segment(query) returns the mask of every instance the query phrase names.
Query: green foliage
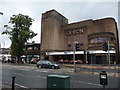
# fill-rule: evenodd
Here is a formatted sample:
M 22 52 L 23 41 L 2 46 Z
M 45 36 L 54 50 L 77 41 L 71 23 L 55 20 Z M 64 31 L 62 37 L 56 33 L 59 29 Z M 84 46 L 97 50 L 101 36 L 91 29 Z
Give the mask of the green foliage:
M 19 56 L 17 55 L 22 55 L 23 53 L 23 49 L 25 45 L 25 44 L 27 41 L 27 40 L 31 39 L 37 35 L 38 34 L 34 33 L 31 29 L 30 31 L 30 26 L 31 26 L 33 21 L 34 21 L 33 19 L 26 15 L 19 14 L 17 15 L 12 15 L 14 16 L 10 17 L 10 19 L 9 23 L 13 26 L 11 27 L 7 26 L 9 25 L 4 25 L 4 29 L 5 28 L 7 29 L 3 32 L 2 33 L 2 34 L 6 34 L 10 36 L 9 37 L 12 43 L 11 46 L 12 55 Z

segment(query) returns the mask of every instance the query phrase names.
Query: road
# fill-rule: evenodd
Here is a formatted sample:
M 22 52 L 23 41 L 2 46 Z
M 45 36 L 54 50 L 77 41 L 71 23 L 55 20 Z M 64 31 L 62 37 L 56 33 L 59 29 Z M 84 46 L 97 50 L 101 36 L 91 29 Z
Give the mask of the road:
M 3 65 L 0 65 L 1 68 L 2 66 L 2 81 L 1 80 L 0 83 L 1 81 L 4 89 L 5 88 L 11 88 L 12 76 L 16 76 L 15 81 L 15 88 L 27 88 L 25 89 L 34 88 L 46 88 L 47 84 L 47 75 L 51 75 L 54 74 L 59 75 L 63 75 L 70 76 L 70 88 L 104 88 L 100 85 L 99 81 L 100 83 L 99 79 L 99 75 L 89 74 L 78 73 L 74 73 L 72 68 L 67 68 L 63 67 L 60 69 L 40 69 L 34 66 L 17 65 L 5 64 L 1 64 Z M 118 77 L 114 77 L 108 76 L 108 86 L 105 87 L 108 88 L 118 88 L 119 80 L 118 80 L 119 78 Z

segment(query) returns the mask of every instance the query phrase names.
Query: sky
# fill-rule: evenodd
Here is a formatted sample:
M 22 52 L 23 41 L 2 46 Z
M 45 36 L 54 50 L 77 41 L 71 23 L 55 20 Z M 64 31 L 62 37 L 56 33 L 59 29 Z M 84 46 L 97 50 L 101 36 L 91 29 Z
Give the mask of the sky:
M 46 11 L 54 9 L 60 13 L 68 19 L 69 23 L 71 23 L 83 21 L 89 19 L 93 19 L 93 20 L 110 17 L 116 18 L 115 19 L 118 24 L 118 0 L 105 0 L 105 3 L 104 0 L 84 0 L 84 3 L 83 0 L 71 0 L 67 1 L 63 0 L 45 0 L 47 1 L 39 0 L 1 0 L 0 3 L 0 12 L 3 12 L 3 15 L 0 15 L 0 44 L 2 48 L 9 48 L 11 44 L 11 42 L 8 35 L 1 35 L 1 31 L 2 33 L 5 29 L 2 27 L 7 24 L 8 25 L 9 20 L 12 15 L 17 15 L 20 13 L 24 15 L 27 15 L 34 19 L 34 21 L 31 27 L 31 31 L 32 30 L 36 33 L 38 33 L 39 34 L 28 42 L 36 41 L 34 42 L 39 43 L 41 42 L 41 17 L 42 13 L 45 13 Z

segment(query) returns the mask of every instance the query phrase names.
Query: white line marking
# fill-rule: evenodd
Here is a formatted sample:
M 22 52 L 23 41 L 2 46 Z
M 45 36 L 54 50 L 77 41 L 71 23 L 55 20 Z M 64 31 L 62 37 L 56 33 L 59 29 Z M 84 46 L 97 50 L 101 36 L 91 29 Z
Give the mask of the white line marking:
M 47 78 L 45 77 L 41 77 L 45 79 Z
M 18 73 L 14 73 L 14 74 L 22 76 L 25 76 L 23 75 Z
M 16 83 L 15 84 L 15 85 L 20 87 L 23 88 L 29 88 L 24 86 L 23 86 Z
M 102 86 L 100 84 L 96 84 L 88 82 L 79 81 L 75 81 L 77 82 L 87 84 L 91 84 L 97 86 Z
M 41 78 L 46 79 L 46 77 L 36 76 L 37 77 Z
M 49 72 L 47 71 L 41 71 L 44 72 Z
M 14 84 L 17 86 L 23 88 L 29 88 L 22 85 L 20 85 L 16 83 Z M 11 83 L 7 82 L 3 82 L 4 84 L 8 84 L 13 85 Z

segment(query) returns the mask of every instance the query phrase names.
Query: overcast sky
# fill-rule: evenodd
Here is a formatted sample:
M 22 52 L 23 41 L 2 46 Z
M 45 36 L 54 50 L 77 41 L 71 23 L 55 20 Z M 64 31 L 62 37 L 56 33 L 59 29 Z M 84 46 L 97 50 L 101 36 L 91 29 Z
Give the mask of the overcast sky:
M 31 40 L 29 40 L 29 42 L 34 41 L 37 43 L 40 43 L 41 25 L 41 14 L 44 13 L 49 10 L 54 9 L 56 10 L 67 18 L 68 18 L 69 22 L 70 23 L 77 22 L 89 19 L 94 19 L 92 20 L 99 19 L 109 17 L 113 17 L 118 23 L 118 0 L 109 0 L 105 2 L 102 1 L 104 0 L 96 0 L 91 2 L 91 0 L 84 0 L 87 2 L 82 2 L 82 0 L 76 1 L 72 2 L 74 1 L 69 2 L 65 1 L 61 2 L 60 1 L 56 2 L 53 1 L 49 2 L 42 2 L 38 0 L 34 1 L 28 0 L 1 0 L 0 3 L 0 12 L 3 12 L 4 14 L 5 15 L 0 15 L 0 41 L 1 47 L 6 47 L 6 48 L 10 47 L 11 42 L 10 41 L 6 35 L 1 35 L 1 32 L 4 30 L 6 30 L 2 27 L 6 24 L 8 24 L 10 17 L 15 14 L 16 15 L 20 13 L 29 16 L 35 20 L 32 25 L 31 29 L 36 33 L 38 33 L 38 35 Z M 116 2 L 113 2 L 114 1 Z

